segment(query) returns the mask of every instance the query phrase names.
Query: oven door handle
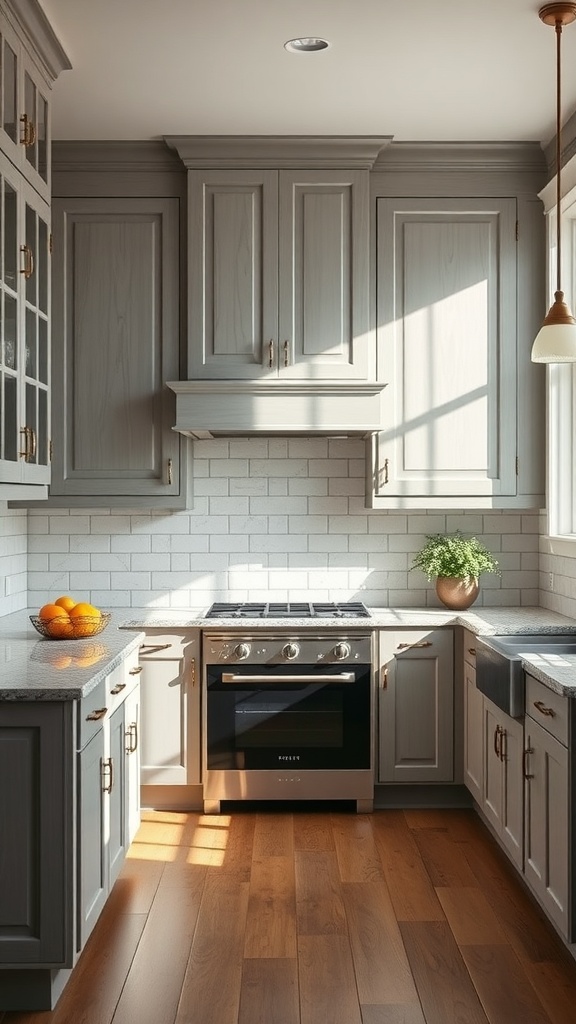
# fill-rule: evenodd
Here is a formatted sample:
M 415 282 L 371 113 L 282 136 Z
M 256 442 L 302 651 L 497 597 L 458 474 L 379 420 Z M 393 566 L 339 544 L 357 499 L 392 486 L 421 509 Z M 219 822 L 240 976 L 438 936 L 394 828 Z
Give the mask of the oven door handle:
M 343 672 L 338 674 L 294 675 L 278 675 L 268 674 L 258 675 L 254 674 L 248 675 L 237 674 L 229 672 L 223 672 L 220 679 L 224 683 L 243 683 L 247 684 L 254 683 L 288 684 L 293 682 L 310 684 L 319 683 L 354 683 L 356 677 L 354 672 Z

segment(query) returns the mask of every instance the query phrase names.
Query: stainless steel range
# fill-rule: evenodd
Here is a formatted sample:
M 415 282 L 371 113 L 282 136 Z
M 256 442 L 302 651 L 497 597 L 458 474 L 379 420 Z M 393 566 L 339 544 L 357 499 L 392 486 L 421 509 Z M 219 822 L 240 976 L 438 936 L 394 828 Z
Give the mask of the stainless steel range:
M 355 800 L 358 811 L 372 811 L 374 779 L 373 711 L 374 679 L 371 631 L 365 626 L 370 613 L 359 601 L 339 604 L 323 603 L 213 605 L 206 617 L 227 620 L 226 626 L 203 631 L 204 720 L 203 747 L 204 812 L 219 813 L 222 800 Z M 276 619 L 276 625 L 238 628 L 235 620 Z

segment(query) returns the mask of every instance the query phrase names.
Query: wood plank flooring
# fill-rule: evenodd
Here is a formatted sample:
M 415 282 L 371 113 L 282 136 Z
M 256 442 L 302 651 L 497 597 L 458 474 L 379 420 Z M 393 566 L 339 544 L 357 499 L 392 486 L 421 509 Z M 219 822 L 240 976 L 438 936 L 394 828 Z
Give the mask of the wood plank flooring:
M 0 1012 L 0 1024 L 573 1024 L 576 1020 L 576 965 L 475 813 L 467 810 L 377 811 L 366 816 L 331 810 L 271 811 L 252 807 L 212 817 L 196 813 L 147 812 L 117 884 L 55 1011 L 42 1013 Z

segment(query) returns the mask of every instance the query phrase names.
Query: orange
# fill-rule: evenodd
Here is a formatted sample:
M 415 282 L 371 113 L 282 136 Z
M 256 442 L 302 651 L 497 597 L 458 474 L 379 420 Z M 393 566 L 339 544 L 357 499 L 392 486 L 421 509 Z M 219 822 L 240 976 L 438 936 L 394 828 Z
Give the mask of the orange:
M 38 617 L 43 621 L 58 617 L 67 616 L 66 611 L 60 606 L 54 603 L 48 603 L 41 607 L 38 613 Z
M 73 635 L 75 638 L 93 636 L 100 628 L 101 611 L 94 606 L 86 602 L 78 602 L 70 611 L 70 619 L 72 623 Z
M 57 598 L 54 603 L 68 612 L 75 606 L 76 602 L 73 598 L 67 595 L 65 595 Z
M 90 603 L 84 602 L 77 602 L 70 611 L 70 618 L 83 617 L 87 617 L 101 618 L 101 611 Z
M 67 612 L 60 608 L 60 615 L 43 621 L 44 628 L 49 637 L 56 639 L 72 638 L 73 634 L 73 628 L 72 623 Z

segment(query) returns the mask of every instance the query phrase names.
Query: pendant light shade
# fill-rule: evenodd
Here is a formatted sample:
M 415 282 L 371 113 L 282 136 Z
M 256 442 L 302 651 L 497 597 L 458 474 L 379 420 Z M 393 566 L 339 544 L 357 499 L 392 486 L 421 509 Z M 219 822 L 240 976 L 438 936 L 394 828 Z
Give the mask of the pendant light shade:
M 539 17 L 545 24 L 554 26 L 556 34 L 556 148 L 556 273 L 557 281 L 555 299 L 534 342 L 531 355 L 532 362 L 547 363 L 576 362 L 576 320 L 564 298 L 560 280 L 561 276 L 561 151 L 561 53 L 560 46 L 562 27 L 576 20 L 576 3 L 567 2 L 563 3 L 549 3 L 540 9 Z

